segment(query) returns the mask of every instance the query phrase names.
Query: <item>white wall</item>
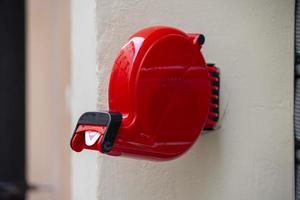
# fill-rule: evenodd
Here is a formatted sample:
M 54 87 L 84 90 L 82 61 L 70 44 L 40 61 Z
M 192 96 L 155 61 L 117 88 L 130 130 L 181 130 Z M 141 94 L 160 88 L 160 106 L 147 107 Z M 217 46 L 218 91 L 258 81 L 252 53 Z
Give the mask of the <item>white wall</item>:
M 109 76 L 113 61 L 118 51 L 132 33 L 144 27 L 156 24 L 174 26 L 188 32 L 203 32 L 206 36 L 206 43 L 202 50 L 208 62 L 215 62 L 222 71 L 221 88 L 222 128 L 200 138 L 189 152 L 177 160 L 166 162 L 154 162 L 104 156 L 100 156 L 97 162 L 90 158 L 97 155 L 92 152 L 79 154 L 73 157 L 73 195 L 81 199 L 147 200 L 154 199 L 190 200 L 203 199 L 215 200 L 224 199 L 242 199 L 271 200 L 293 199 L 294 194 L 293 161 L 293 125 L 292 121 L 293 77 L 293 28 L 294 2 L 290 0 L 230 0 L 226 1 L 214 0 L 188 0 L 184 1 L 174 0 L 157 1 L 153 0 L 116 1 L 104 0 L 96 1 L 96 11 L 92 5 L 94 1 L 85 1 L 75 0 L 72 7 L 73 27 L 73 93 L 76 90 L 73 110 L 76 117 L 95 101 L 94 68 L 94 31 L 91 24 L 96 20 L 97 44 L 96 58 L 99 65 L 98 109 L 107 109 L 107 93 Z M 86 169 L 94 170 L 99 167 L 94 177 Z M 95 10 L 97 16 L 92 16 Z M 83 192 L 90 197 L 83 196 Z M 90 185 L 93 189 L 87 190 Z
M 83 112 L 90 111 L 94 111 L 96 107 L 97 92 L 96 85 L 97 84 L 96 77 L 96 40 L 95 17 L 95 2 L 92 0 L 87 1 L 77 0 L 73 0 L 71 3 L 71 30 L 72 62 L 71 85 L 72 83 L 71 95 L 72 125 L 75 126 L 79 117 Z M 97 153 L 84 151 L 79 154 L 72 151 L 71 166 L 71 176 L 72 200 L 96 200 L 96 192 L 98 179 L 97 158 Z M 69 136 L 71 139 L 71 132 Z

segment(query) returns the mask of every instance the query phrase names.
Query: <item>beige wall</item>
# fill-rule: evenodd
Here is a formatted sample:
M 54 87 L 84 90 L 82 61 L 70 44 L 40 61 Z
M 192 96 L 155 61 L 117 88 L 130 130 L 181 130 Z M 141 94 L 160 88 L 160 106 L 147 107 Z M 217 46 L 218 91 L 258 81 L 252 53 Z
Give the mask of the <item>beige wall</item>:
M 96 110 L 97 89 L 96 70 L 96 39 L 95 16 L 95 0 L 90 0 L 86 1 L 80 0 L 73 0 L 71 3 L 71 15 L 72 19 L 71 24 L 71 36 L 72 56 L 71 89 L 72 125 L 75 126 L 79 117 L 83 112 Z M 71 175 L 72 200 L 93 200 L 96 198 L 98 178 L 99 177 L 98 172 L 99 168 L 97 161 L 98 154 L 94 152 L 82 151 L 84 152 L 78 153 L 72 152 Z M 69 136 L 71 139 L 71 132 Z
M 143 27 L 156 24 L 174 26 L 190 32 L 203 32 L 206 36 L 206 43 L 202 50 L 208 62 L 215 62 L 221 69 L 221 107 L 222 111 L 221 129 L 202 136 L 189 152 L 177 160 L 166 162 L 155 162 L 100 156 L 93 152 L 86 152 L 82 155 L 76 154 L 73 158 L 73 178 L 82 182 L 72 182 L 76 185 L 72 192 L 74 199 L 112 199 L 116 200 L 153 199 L 187 200 L 206 199 L 212 200 L 227 199 L 271 200 L 293 199 L 294 194 L 292 109 L 293 89 L 293 46 L 294 2 L 290 0 L 231 0 L 225 1 L 215 0 L 157 1 L 153 0 L 117 1 L 101 0 L 95 2 L 91 0 L 83 3 L 78 0 L 73 2 L 72 13 L 73 25 L 78 28 L 72 30 L 73 40 L 73 51 L 94 54 L 93 44 L 79 44 L 78 40 L 88 43 L 97 42 L 97 55 L 88 59 L 78 53 L 73 55 L 73 75 L 81 73 L 83 78 L 73 78 L 73 87 L 80 84 L 84 88 L 90 88 L 89 94 L 84 91 L 77 93 L 77 99 L 92 93 L 91 97 L 97 99 L 93 95 L 95 89 L 87 79 L 94 79 L 94 61 L 99 63 L 98 109 L 107 109 L 107 93 L 109 74 L 117 52 L 131 34 Z M 84 101 L 73 100 L 77 102 L 74 107 L 75 117 L 82 110 Z M 90 98 L 85 106 L 92 106 Z M 90 168 L 93 175 L 86 172 Z M 89 198 L 83 197 L 85 191 Z M 90 186 L 93 190 L 84 190 Z M 92 38 L 97 33 L 96 41 Z M 98 161 L 94 162 L 97 155 Z M 97 182 L 96 187 L 93 180 Z
M 68 92 L 70 77 L 70 32 L 69 1 L 47 0 L 42 1 L 36 0 L 29 0 L 27 3 L 27 89 L 27 158 L 27 179 L 30 185 L 37 186 L 37 190 L 30 191 L 28 194 L 28 199 L 33 200 L 66 200 L 70 199 L 70 175 L 69 134 L 71 131 Z

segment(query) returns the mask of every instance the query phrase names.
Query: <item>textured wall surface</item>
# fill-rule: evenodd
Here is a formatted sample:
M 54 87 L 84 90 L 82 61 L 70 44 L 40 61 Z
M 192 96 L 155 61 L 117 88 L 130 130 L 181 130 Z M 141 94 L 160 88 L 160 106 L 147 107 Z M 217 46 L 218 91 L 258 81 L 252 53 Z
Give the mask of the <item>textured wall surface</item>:
M 203 32 L 206 36 L 206 43 L 202 50 L 208 62 L 215 62 L 221 69 L 222 126 L 220 130 L 212 132 L 199 138 L 197 142 L 190 151 L 177 160 L 166 162 L 153 162 L 103 156 L 98 156 L 97 165 L 97 190 L 92 199 L 104 200 L 108 199 L 121 200 L 149 199 L 176 200 L 186 199 L 190 200 L 203 199 L 215 200 L 224 199 L 242 199 L 273 200 L 292 199 L 294 194 L 292 107 L 293 91 L 293 28 L 294 2 L 290 0 L 254 0 L 250 1 L 232 0 L 225 1 L 212 0 L 208 1 L 198 0 L 175 1 L 171 0 L 159 1 L 151 0 L 117 1 L 99 0 L 96 4 L 96 8 L 97 50 L 96 59 L 99 65 L 98 78 L 98 109 L 107 109 L 107 93 L 109 76 L 113 61 L 118 51 L 130 35 L 141 28 L 151 25 L 165 25 L 174 26 L 190 32 Z M 85 174 L 86 165 L 82 170 L 79 165 L 84 163 L 77 157 L 72 164 L 76 167 L 75 179 L 81 178 L 92 183 L 91 177 Z M 90 69 L 89 63 L 82 58 L 74 58 L 74 69 L 76 73 Z M 83 13 L 74 13 L 75 27 L 80 23 L 80 19 L 75 16 Z M 75 35 L 83 31 L 85 24 L 78 30 L 73 30 Z M 79 191 L 84 192 L 80 185 L 84 187 L 85 183 L 77 183 Z M 86 34 L 84 41 L 91 41 Z M 87 160 L 85 165 L 95 164 Z M 81 6 L 72 9 L 84 10 Z M 73 190 L 74 195 L 81 192 Z M 82 92 L 83 97 L 87 91 Z M 88 91 L 93 93 L 92 88 Z

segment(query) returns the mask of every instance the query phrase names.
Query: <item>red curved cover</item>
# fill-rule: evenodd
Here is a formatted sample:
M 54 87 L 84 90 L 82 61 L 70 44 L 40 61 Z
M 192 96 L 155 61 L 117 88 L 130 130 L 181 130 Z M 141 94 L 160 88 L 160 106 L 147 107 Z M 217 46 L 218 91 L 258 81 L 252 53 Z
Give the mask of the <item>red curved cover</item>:
M 130 39 L 122 48 L 115 61 L 111 75 L 109 87 L 109 109 L 113 112 L 121 112 L 123 120 L 116 139 L 112 149 L 109 153 L 111 155 L 123 155 L 133 157 L 143 157 L 149 159 L 160 159 L 165 160 L 174 158 L 180 155 L 190 148 L 197 138 L 207 122 L 210 104 L 212 96 L 212 87 L 208 69 L 205 61 L 200 51 L 202 45 L 197 42 L 198 34 L 187 34 L 173 28 L 165 27 L 151 27 L 142 30 L 134 34 Z

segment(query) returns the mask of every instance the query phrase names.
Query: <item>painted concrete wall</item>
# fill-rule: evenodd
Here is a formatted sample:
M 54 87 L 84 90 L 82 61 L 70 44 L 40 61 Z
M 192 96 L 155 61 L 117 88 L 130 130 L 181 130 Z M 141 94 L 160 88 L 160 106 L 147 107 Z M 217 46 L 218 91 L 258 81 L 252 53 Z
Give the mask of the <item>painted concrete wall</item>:
M 97 90 L 96 68 L 96 40 L 95 17 L 95 2 L 92 0 L 87 1 L 77 0 L 73 0 L 71 3 L 71 44 L 72 48 L 71 52 L 72 58 L 71 89 L 70 102 L 71 100 L 72 122 L 74 128 L 79 117 L 83 112 L 90 111 L 94 111 L 96 108 Z M 72 200 L 92 200 L 96 199 L 98 180 L 98 171 L 97 154 L 85 151 L 79 154 L 72 152 L 71 157 L 71 178 Z
M 178 200 L 185 199 L 193 200 L 200 199 L 244 199 L 271 200 L 293 199 L 293 125 L 292 121 L 293 77 L 293 26 L 294 2 L 290 0 L 233 0 L 223 1 L 215 0 L 157 1 L 153 0 L 115 1 L 103 0 L 82 2 L 75 0 L 72 8 L 73 30 L 73 72 L 74 116 L 93 107 L 96 99 L 95 92 L 95 61 L 99 65 L 98 78 L 98 109 L 107 109 L 107 93 L 109 76 L 113 61 L 118 51 L 132 33 L 146 26 L 159 24 L 173 26 L 192 32 L 202 32 L 207 36 L 203 51 L 208 62 L 215 62 L 221 69 L 222 74 L 221 103 L 222 114 L 221 129 L 202 136 L 188 153 L 176 160 L 162 163 L 96 155 L 92 152 L 74 155 L 73 160 L 73 199 L 123 200 L 148 199 Z

